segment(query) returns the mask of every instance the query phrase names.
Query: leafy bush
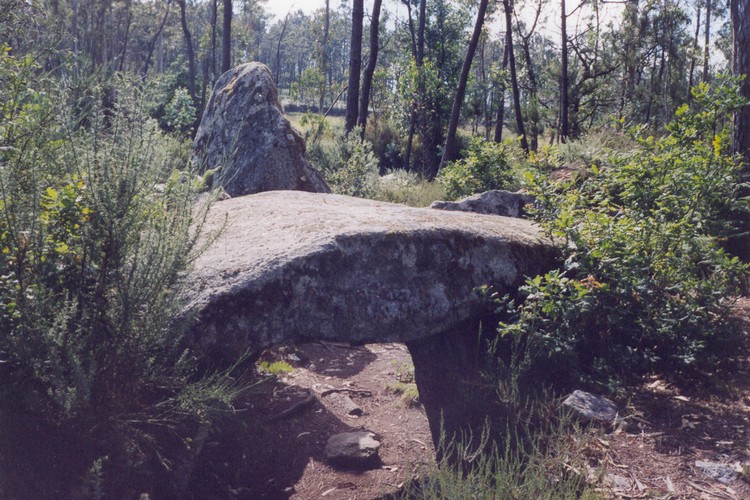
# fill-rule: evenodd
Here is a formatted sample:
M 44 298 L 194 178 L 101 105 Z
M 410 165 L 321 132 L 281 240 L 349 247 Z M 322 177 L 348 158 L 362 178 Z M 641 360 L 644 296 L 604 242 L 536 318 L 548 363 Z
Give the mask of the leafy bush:
M 196 110 L 187 89 L 181 87 L 175 90 L 172 98 L 165 107 L 165 119 L 170 130 L 189 135 L 196 121 Z
M 55 491 L 59 497 L 89 497 L 143 487 L 149 474 L 171 471 L 173 483 L 162 486 L 163 491 L 179 489 L 190 439 L 218 413 L 227 409 L 240 388 L 226 376 L 199 376 L 193 356 L 182 346 L 182 329 L 171 321 L 179 307 L 180 277 L 197 253 L 196 240 L 203 212 L 194 210 L 191 182 L 182 182 L 183 175 L 169 175 L 170 152 L 156 122 L 144 113 L 139 92 L 124 80 L 116 82 L 119 90 L 114 106 L 102 107 L 95 91 L 84 121 L 71 119 L 68 94 L 48 83 L 31 58 L 16 60 L 5 51 L 0 58 L 0 76 L 14 85 L 4 88 L 0 119 L 0 431 L 6 451 L 0 458 L 0 497 L 45 497 Z
M 356 128 L 347 135 L 342 131 L 326 131 L 325 120 L 313 126 L 313 130 L 320 130 L 333 136 L 328 140 L 310 144 L 308 153 L 311 160 L 324 176 L 334 193 L 367 198 L 371 198 L 374 194 L 377 184 L 379 167 L 370 143 L 360 138 L 361 134 L 360 129 Z M 316 135 L 321 132 L 311 132 Z
M 443 167 L 438 174 L 437 179 L 444 187 L 447 199 L 453 200 L 489 190 L 517 188 L 519 183 L 517 170 L 514 166 L 514 162 L 520 161 L 520 157 L 517 153 L 512 141 L 496 143 L 473 137 L 465 157 Z
M 654 369 L 665 370 L 709 363 L 719 347 L 729 339 L 722 328 L 732 296 L 737 293 L 748 268 L 720 248 L 717 237 L 728 229 L 722 217 L 736 201 L 740 170 L 739 162 L 729 154 L 729 131 L 720 129 L 721 118 L 726 117 L 743 102 L 732 82 L 710 87 L 702 85 L 693 91 L 697 110 L 680 107 L 664 138 L 643 137 L 639 128 L 631 133 L 638 146 L 628 153 L 614 152 L 602 168 L 592 167 L 592 176 L 572 182 L 557 184 L 538 178 L 532 185 L 539 204 L 538 218 L 549 234 L 562 245 L 564 268 L 528 280 L 522 291 L 526 300 L 514 310 L 517 322 L 501 324 L 501 333 L 521 336 L 540 347 L 537 357 L 557 360 L 544 366 L 558 366 L 560 376 L 574 368 L 606 374 L 631 375 Z
M 373 151 L 378 159 L 381 174 L 387 170 L 397 169 L 403 167 L 403 141 L 397 126 L 388 120 L 382 120 L 376 121 L 371 118 L 366 129 L 365 138 L 372 143 Z

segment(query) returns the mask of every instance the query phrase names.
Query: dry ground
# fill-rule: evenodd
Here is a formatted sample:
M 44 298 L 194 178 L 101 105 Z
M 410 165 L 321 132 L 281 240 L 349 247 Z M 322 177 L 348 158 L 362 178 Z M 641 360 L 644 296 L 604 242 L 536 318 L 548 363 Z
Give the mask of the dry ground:
M 399 490 L 405 481 L 429 473 L 434 467 L 434 452 L 424 411 L 406 403 L 388 387 L 410 372 L 411 359 L 405 347 L 396 343 L 354 347 L 337 344 L 309 344 L 272 349 L 263 356 L 269 361 L 283 360 L 295 367 L 293 371 L 261 385 L 241 402 L 241 424 L 232 419 L 207 443 L 193 488 L 199 498 L 373 499 Z M 731 365 L 705 374 L 706 384 L 650 377 L 629 397 L 617 401 L 627 424 L 615 429 L 591 428 L 568 438 L 573 457 L 570 464 L 586 476 L 603 498 L 750 499 L 750 483 L 746 473 L 725 484 L 700 471 L 695 461 L 711 461 L 750 471 L 750 353 L 739 353 Z M 325 441 L 333 434 L 362 428 L 380 435 L 382 467 L 367 471 L 339 470 L 327 465 L 324 456 Z M 737 306 L 737 327 L 750 333 L 750 300 L 742 299 Z M 364 411 L 360 417 L 347 416 L 341 394 L 347 394 Z M 343 392 L 322 396 L 323 390 L 342 388 Z

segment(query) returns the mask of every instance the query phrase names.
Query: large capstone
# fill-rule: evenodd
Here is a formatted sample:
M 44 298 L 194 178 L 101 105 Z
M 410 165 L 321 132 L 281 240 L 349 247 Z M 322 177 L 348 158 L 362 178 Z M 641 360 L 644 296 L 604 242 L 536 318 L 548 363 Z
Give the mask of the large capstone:
M 278 98 L 278 94 L 269 69 L 261 63 L 248 63 L 229 70 L 218 78 L 201 121 L 194 143 L 193 162 L 199 166 L 201 171 L 214 170 L 213 181 L 214 187 L 222 187 L 231 197 L 273 190 L 296 190 L 328 193 L 330 189 L 321 175 L 304 156 L 305 150 L 304 141 L 284 116 Z
M 402 342 L 429 337 L 480 315 L 491 307 L 476 288 L 491 284 L 498 293 L 514 292 L 525 276 L 549 270 L 555 256 L 554 248 L 531 222 L 519 219 L 416 208 L 343 196 L 286 191 L 278 191 L 225 200 L 214 205 L 205 224 L 209 230 L 223 228 L 218 237 L 198 259 L 189 278 L 191 288 L 187 298 L 196 320 L 191 332 L 195 344 L 210 352 L 224 351 L 231 357 L 248 351 L 255 352 L 279 343 L 325 340 L 357 343 L 376 342 Z

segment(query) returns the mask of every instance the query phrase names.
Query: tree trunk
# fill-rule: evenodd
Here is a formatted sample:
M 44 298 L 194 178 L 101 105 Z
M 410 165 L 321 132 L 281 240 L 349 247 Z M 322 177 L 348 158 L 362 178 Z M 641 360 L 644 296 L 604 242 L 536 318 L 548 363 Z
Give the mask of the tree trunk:
M 127 0 L 125 5 L 127 18 L 123 44 L 122 49 L 120 55 L 119 68 L 118 68 L 121 73 L 125 67 L 125 62 L 127 57 L 127 53 L 129 41 L 131 24 L 132 20 L 132 15 L 131 6 L 132 0 Z
M 195 54 L 192 41 L 192 36 L 187 22 L 186 7 L 186 0 L 178 0 L 180 8 L 180 15 L 181 23 L 188 59 L 188 90 L 194 105 L 197 105 L 195 84 L 196 82 L 196 69 Z
M 741 84 L 740 94 L 750 102 L 750 0 L 731 0 L 731 13 L 733 33 L 733 66 L 734 74 L 738 76 L 743 75 L 744 79 Z M 746 105 L 734 115 L 734 127 L 733 150 L 744 157 L 744 170 L 746 174 L 746 178 L 750 177 L 750 105 Z
M 222 42 L 222 72 L 228 71 L 231 67 L 231 41 L 232 7 L 232 0 L 223 0 L 223 19 Z
M 217 77 L 217 64 L 216 66 L 217 58 L 216 52 L 217 46 L 217 35 L 218 13 L 218 0 L 212 0 L 211 29 L 211 45 L 210 49 L 211 53 L 210 65 L 211 77 L 215 80 Z
M 350 44 L 350 53 L 348 85 L 345 130 L 348 133 L 353 129 L 357 122 L 359 107 L 359 95 L 361 64 L 362 40 L 363 31 L 364 5 L 364 0 L 353 0 L 352 19 L 352 26 Z
M 416 130 L 417 113 L 413 106 L 410 117 L 409 131 L 407 135 L 407 141 L 405 149 L 404 162 L 404 170 L 410 170 L 411 166 L 411 158 L 413 146 L 413 140 Z M 401 0 L 406 5 L 408 17 L 408 24 L 410 36 L 412 55 L 415 62 L 417 58 L 417 47 L 415 29 L 411 9 L 410 0 Z
M 688 85 L 688 89 L 691 89 L 694 85 L 695 81 L 694 78 L 694 74 L 697 52 L 698 54 L 698 43 L 700 31 L 701 21 L 701 9 L 697 9 L 696 12 L 697 17 L 695 35 L 693 41 L 692 52 L 690 60 L 689 78 Z M 689 92 L 688 97 L 688 101 L 692 101 L 692 93 Z
M 461 110 L 463 103 L 469 75 L 476 50 L 481 34 L 488 4 L 488 0 L 481 0 L 474 28 L 463 64 L 453 103 L 443 154 L 440 165 L 441 168 L 449 162 L 454 161 L 458 155 L 458 148 L 456 138 L 457 129 L 459 124 Z
M 149 42 L 147 56 L 143 67 L 141 71 L 141 75 L 142 79 L 146 78 L 149 68 L 150 64 L 157 41 L 160 37 L 167 20 L 170 11 L 171 1 L 172 0 L 168 0 L 165 8 L 165 12 L 156 32 Z
M 328 68 L 329 64 L 328 59 L 328 44 L 330 29 L 330 4 L 329 0 L 325 0 L 325 9 L 324 30 L 321 48 L 321 71 L 323 78 L 322 88 L 320 90 L 319 104 L 318 109 L 322 115 L 324 106 L 328 79 Z
M 522 148 L 526 154 L 530 153 L 524 125 L 520 101 L 520 93 L 518 83 L 515 61 L 512 34 L 512 15 L 513 7 L 510 0 L 503 0 L 506 22 L 506 43 L 508 47 L 508 53 L 511 78 L 511 85 L 514 104 L 514 109 L 516 122 Z
M 731 0 L 730 5 L 733 35 L 733 70 L 735 75 L 745 77 L 741 84 L 740 93 L 746 100 L 750 101 L 750 0 Z M 747 104 L 735 113 L 734 122 L 733 149 L 735 153 L 740 155 L 744 161 L 742 181 L 750 183 L 750 104 Z M 750 215 L 746 209 L 738 215 L 738 235 L 730 239 L 730 249 L 746 262 L 750 262 Z M 750 195 L 749 189 L 745 188 L 740 190 L 740 196 L 746 196 Z
M 382 0 L 374 0 L 370 29 L 370 51 L 367 65 L 363 75 L 358 123 L 362 128 L 362 138 L 364 135 L 367 121 L 369 104 L 372 81 L 377 62 L 377 58 L 379 49 L 379 22 Z
M 710 34 L 711 12 L 712 5 L 711 0 L 706 0 L 706 8 L 705 31 L 704 51 L 703 70 L 703 82 L 708 82 L 709 78 L 709 61 L 710 39 Z
M 629 108 L 635 92 L 636 78 L 637 69 L 635 65 L 639 64 L 637 52 L 640 42 L 640 27 L 638 18 L 639 14 L 639 0 L 626 0 L 624 19 L 625 28 L 624 33 L 624 69 L 623 82 L 619 110 L 619 118 L 623 119 L 630 111 L 625 109 L 627 104 Z
M 275 74 L 274 79 L 277 86 L 281 85 L 280 84 L 280 76 L 281 60 L 280 53 L 283 40 L 287 27 L 289 18 L 291 11 L 286 15 L 279 38 L 277 44 L 276 55 Z
M 560 92 L 560 141 L 563 143 L 567 141 L 569 134 L 569 90 L 570 84 L 569 80 L 568 59 L 568 45 L 567 30 L 566 26 L 567 22 L 567 17 L 565 0 L 561 0 L 561 69 Z
M 499 90 L 499 102 L 493 142 L 500 143 L 502 140 L 502 130 L 504 125 L 505 107 L 505 97 L 506 87 L 504 82 Z M 502 69 L 504 73 L 507 70 L 510 47 L 507 41 L 507 36 L 506 38 L 506 43 L 504 49 L 502 64 Z

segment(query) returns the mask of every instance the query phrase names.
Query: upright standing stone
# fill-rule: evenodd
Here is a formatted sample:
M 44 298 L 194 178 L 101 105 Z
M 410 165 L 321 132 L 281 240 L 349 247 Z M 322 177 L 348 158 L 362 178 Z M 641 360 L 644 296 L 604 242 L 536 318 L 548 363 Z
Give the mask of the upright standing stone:
M 278 94 L 269 69 L 261 63 L 248 63 L 229 70 L 218 78 L 200 124 L 194 143 L 193 161 L 200 166 L 201 171 L 218 169 L 214 177 L 214 187 L 222 186 L 229 195 L 233 197 L 266 191 L 289 190 L 329 193 L 330 189 L 323 178 L 304 157 L 305 149 L 304 141 L 284 116 L 278 98 Z

